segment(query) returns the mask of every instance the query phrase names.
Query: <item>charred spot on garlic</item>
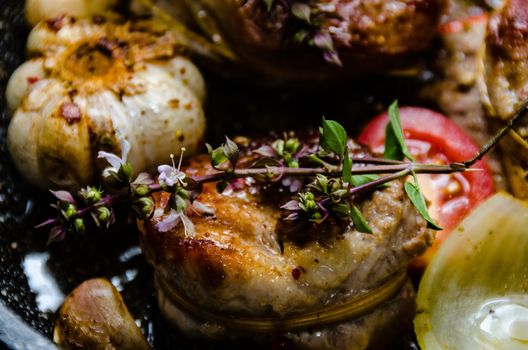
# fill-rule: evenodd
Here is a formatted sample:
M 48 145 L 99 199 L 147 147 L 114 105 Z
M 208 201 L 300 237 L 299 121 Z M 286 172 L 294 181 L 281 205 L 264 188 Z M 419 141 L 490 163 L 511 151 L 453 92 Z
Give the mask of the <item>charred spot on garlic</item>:
M 79 121 L 81 118 L 81 112 L 79 107 L 76 103 L 66 102 L 61 105 L 60 110 L 60 116 L 67 120 L 68 124 L 72 124 Z
M 49 29 L 56 32 L 60 30 L 62 27 L 64 23 L 64 19 L 65 17 L 64 15 L 60 15 L 58 16 L 47 20 L 46 23 Z
M 163 25 L 148 19 L 124 20 L 113 15 L 107 15 L 103 18 L 77 19 L 70 16 L 61 16 L 38 24 L 29 35 L 27 49 L 33 58 L 15 71 L 6 90 L 12 117 L 8 133 L 8 146 L 17 168 L 32 183 L 43 188 L 77 188 L 90 182 L 99 174 L 102 166 L 97 160 L 97 151 L 120 152 L 116 134 L 122 135 L 133 147 L 129 159 L 135 171 L 139 173 L 165 161 L 167 155 L 184 146 L 192 155 L 204 133 L 205 121 L 202 105 L 205 93 L 203 77 L 192 62 L 178 53 L 178 41 Z M 66 176 L 61 169 L 68 169 L 72 176 Z M 62 164 L 52 168 L 48 164 Z M 178 100 L 178 108 L 173 107 Z

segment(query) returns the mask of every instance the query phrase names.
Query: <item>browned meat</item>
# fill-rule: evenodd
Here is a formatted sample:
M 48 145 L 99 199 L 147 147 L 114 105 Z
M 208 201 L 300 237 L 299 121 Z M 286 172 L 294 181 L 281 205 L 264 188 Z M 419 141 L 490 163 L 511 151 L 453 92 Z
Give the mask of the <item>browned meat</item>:
M 272 74 L 285 78 L 319 78 L 334 74 L 342 75 L 344 71 L 330 64 L 322 64 L 324 47 L 330 42 L 338 53 L 348 74 L 356 75 L 407 65 L 411 55 L 427 48 L 435 35 L 444 4 L 443 0 L 327 0 L 297 1 L 308 4 L 311 10 L 311 23 L 307 24 L 293 15 L 292 6 L 295 1 L 287 0 L 274 0 L 269 10 L 264 0 L 203 0 L 193 1 L 192 10 L 199 13 L 198 18 L 203 18 L 205 13 L 216 20 L 219 29 L 244 63 L 258 68 L 265 73 Z M 312 42 L 319 32 L 328 35 L 329 40 L 323 40 L 318 44 Z M 298 39 L 301 32 L 307 33 L 301 44 Z
M 496 124 L 500 126 L 514 114 L 528 97 L 528 3 L 524 0 L 510 0 L 505 2 L 503 9 L 493 15 L 490 19 L 486 41 L 486 49 L 482 51 L 480 66 L 479 86 L 484 103 L 490 115 L 495 118 Z M 501 145 L 503 152 L 503 161 L 511 190 L 516 196 L 528 199 L 528 123 L 526 119 L 515 131 L 508 134 Z
M 487 101 L 492 113 L 504 119 L 508 119 L 528 96 L 528 4 L 523 0 L 511 0 L 506 2 L 504 9 L 491 17 L 488 30 L 486 53 L 483 58 L 484 75 L 489 100 Z
M 213 184 L 207 185 L 197 200 L 216 209 L 214 217 L 191 216 L 196 232 L 186 237 L 183 228 L 179 226 L 168 232 L 161 232 L 155 225 L 164 215 L 139 223 L 143 248 L 147 259 L 156 269 L 160 306 L 168 320 L 189 335 L 214 339 L 259 334 L 266 339 L 274 335 L 283 334 L 302 348 L 308 348 L 311 343 L 314 348 L 363 348 L 370 344 L 380 329 L 391 328 L 394 324 L 409 325 L 412 313 L 412 291 L 401 288 L 404 278 L 389 293 L 382 292 L 386 305 L 355 320 L 340 317 L 332 325 L 315 322 L 309 331 L 296 326 L 292 332 L 284 321 L 296 315 L 337 307 L 369 290 L 375 289 L 404 271 L 409 261 L 424 250 L 431 243 L 432 234 L 404 194 L 401 180 L 393 182 L 385 189 L 376 191 L 359 199 L 358 204 L 374 231 L 372 235 L 360 233 L 352 227 L 342 227 L 335 225 L 317 226 L 306 229 L 303 242 L 281 233 L 279 207 L 285 200 L 258 188 L 253 181 L 247 180 L 218 195 Z M 198 156 L 191 160 L 185 172 L 189 175 L 205 174 L 212 171 L 206 156 Z M 275 318 L 274 329 L 240 326 L 234 319 Z M 155 199 L 157 208 L 163 207 L 167 197 L 161 196 Z
M 476 83 L 479 72 L 478 67 L 479 57 L 485 45 L 486 29 L 488 22 L 488 16 L 487 9 L 480 6 L 475 2 L 463 2 L 449 0 L 443 23 L 439 26 L 439 35 L 443 44 L 437 50 L 433 64 L 435 72 L 438 77 L 435 82 L 424 87 L 423 94 L 429 101 L 433 101 L 440 109 L 466 131 L 478 145 L 483 146 L 492 136 L 485 110 L 481 102 L 479 90 Z M 500 156 L 497 152 L 491 152 L 488 156 L 488 163 L 494 175 L 495 188 L 499 190 L 506 187 Z

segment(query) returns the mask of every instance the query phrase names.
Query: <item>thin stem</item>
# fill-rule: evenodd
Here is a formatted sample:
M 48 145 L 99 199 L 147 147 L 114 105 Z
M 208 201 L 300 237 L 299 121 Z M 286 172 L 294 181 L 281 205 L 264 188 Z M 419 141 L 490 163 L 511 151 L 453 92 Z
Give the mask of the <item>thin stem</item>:
M 528 98 L 512 119 L 510 119 L 506 126 L 501 129 L 472 159 L 465 161 L 460 164 L 467 168 L 471 167 L 473 165 L 484 157 L 502 138 L 512 130 L 523 117 L 527 114 L 528 110 Z
M 89 214 L 90 212 L 99 207 L 104 206 L 111 207 L 115 204 L 128 199 L 129 198 L 127 194 L 121 194 L 117 195 L 108 195 L 102 198 L 102 199 L 95 203 L 78 210 L 76 214 L 72 216 L 71 220 L 78 218 L 82 218 Z M 54 219 L 50 219 L 34 227 L 37 228 L 48 226 L 53 226 L 61 224 L 61 218 L 56 218 Z
M 349 190 L 349 194 L 352 195 L 360 193 L 360 192 L 372 190 L 379 186 L 389 182 L 411 174 L 412 170 L 411 165 L 405 169 L 393 174 L 378 178 L 378 179 L 374 180 L 362 185 L 354 187 Z
M 207 175 L 191 178 L 198 183 L 206 183 L 232 179 L 266 175 L 274 176 L 314 176 L 318 174 L 327 175 L 341 175 L 342 169 L 339 165 L 332 168 L 334 169 L 320 168 L 298 168 L 278 167 L 258 168 L 236 169 L 230 172 L 219 172 Z M 392 165 L 388 165 L 366 166 L 356 167 L 351 170 L 352 175 L 379 174 L 383 174 L 399 172 L 406 169 L 411 168 L 417 173 L 429 174 L 452 173 L 466 171 L 465 167 L 455 167 L 451 165 L 438 165 L 407 163 L 401 162 L 400 164 Z
M 391 165 L 402 164 L 406 162 L 396 160 L 392 160 L 388 159 L 373 157 L 351 157 L 351 158 L 354 163 L 369 164 L 389 164 L 387 165 L 393 164 Z

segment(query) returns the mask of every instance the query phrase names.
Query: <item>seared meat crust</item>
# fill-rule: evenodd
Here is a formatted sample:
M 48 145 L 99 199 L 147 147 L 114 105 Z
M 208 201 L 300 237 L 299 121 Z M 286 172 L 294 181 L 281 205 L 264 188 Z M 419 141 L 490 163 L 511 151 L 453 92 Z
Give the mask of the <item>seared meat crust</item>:
M 335 48 L 344 64 L 345 72 L 355 75 L 409 65 L 409 56 L 427 48 L 436 34 L 437 27 L 444 7 L 444 0 L 315 0 L 307 2 L 315 12 L 324 14 L 313 21 L 318 22 L 319 31 L 330 33 Z M 323 64 L 321 51 L 310 47 L 305 43 L 301 45 L 294 38 L 299 29 L 299 20 L 292 15 L 291 8 L 293 1 L 283 0 L 275 0 L 270 11 L 262 0 L 199 0 L 200 5 L 211 17 L 215 18 L 230 45 L 241 58 L 241 61 L 266 73 L 278 74 L 282 79 L 292 76 L 299 78 L 337 74 L 342 77 L 343 70 L 328 64 Z M 317 75 L 313 72 L 317 65 Z
M 524 0 L 510 0 L 505 2 L 504 7 L 490 18 L 485 50 L 482 50 L 480 65 L 479 85 L 482 101 L 487 108 L 489 115 L 496 118 L 495 127 L 501 126 L 519 110 L 528 97 L 528 3 Z M 503 151 L 502 159 L 511 192 L 521 198 L 528 198 L 528 184 L 527 179 L 528 155 L 528 125 L 525 118 L 500 144 Z
M 482 88 L 487 91 L 486 102 L 490 108 L 492 114 L 504 119 L 509 119 L 528 95 L 528 7 L 525 0 L 509 0 L 501 12 L 494 14 L 490 20 L 486 42 L 487 47 L 482 64 L 485 80 Z
M 441 10 L 442 1 L 432 0 L 392 0 L 388 1 L 376 0 L 334 0 L 330 1 L 311 1 L 312 7 L 323 6 L 332 15 L 320 26 L 331 31 L 338 48 L 352 51 L 360 49 L 364 52 L 394 54 L 419 51 L 425 48 L 435 34 L 436 28 Z M 241 40 L 251 46 L 261 46 L 271 49 L 279 49 L 287 45 L 292 45 L 292 41 L 288 36 L 292 34 L 288 25 L 292 18 L 289 1 L 277 1 L 271 13 L 263 6 L 263 1 L 257 0 L 251 0 L 242 2 L 237 0 L 223 0 L 219 1 L 203 0 L 207 7 L 214 8 L 214 13 L 222 18 L 227 19 L 227 9 L 231 9 L 234 20 L 222 22 L 229 35 L 236 35 L 236 40 Z M 239 23 L 244 25 L 238 28 Z
M 302 243 L 279 233 L 280 205 L 284 203 L 260 190 L 252 179 L 247 179 L 229 188 L 222 194 L 217 193 L 214 184 L 207 184 L 197 200 L 216 209 L 214 217 L 191 216 L 195 229 L 194 235 L 186 237 L 183 228 L 179 226 L 168 232 L 160 232 L 155 225 L 164 217 L 160 216 L 139 224 L 143 249 L 148 260 L 155 268 L 157 277 L 164 287 L 159 290 L 160 306 L 170 321 L 190 335 L 215 338 L 234 336 L 228 325 L 195 319 L 170 301 L 163 288 L 183 296 L 199 307 L 217 314 L 246 317 L 284 317 L 322 309 L 326 306 L 334 305 L 378 286 L 395 274 L 403 272 L 411 259 L 422 252 L 432 241 L 432 233 L 404 194 L 403 181 L 394 181 L 386 188 L 358 198 L 358 205 L 374 231 L 372 235 L 360 233 L 352 227 L 338 229 L 334 226 L 321 225 L 319 234 L 312 234 Z M 207 156 L 198 156 L 191 160 L 185 171 L 189 176 L 202 175 L 213 172 Z M 391 316 L 373 318 L 388 323 L 401 315 L 401 308 L 409 312 L 410 298 L 406 297 L 405 307 L 394 306 Z M 312 336 L 303 332 L 288 335 L 301 343 Z M 163 208 L 168 199 L 166 195 L 159 195 L 156 199 L 156 208 Z M 369 335 L 359 332 L 368 339 L 376 322 L 368 321 Z M 336 333 L 327 326 L 324 335 L 330 337 Z M 353 327 L 364 328 L 355 323 Z

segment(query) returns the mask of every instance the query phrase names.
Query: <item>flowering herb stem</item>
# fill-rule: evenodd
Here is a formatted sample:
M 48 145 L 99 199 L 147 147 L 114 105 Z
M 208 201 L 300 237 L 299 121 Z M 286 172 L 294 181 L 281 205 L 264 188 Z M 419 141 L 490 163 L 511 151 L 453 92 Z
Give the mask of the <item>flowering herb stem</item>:
M 304 221 L 318 226 L 328 218 L 353 224 L 359 232 L 373 233 L 355 202 L 355 195 L 379 189 L 386 183 L 413 175 L 414 183 L 405 181 L 406 194 L 421 216 L 427 221 L 430 228 L 441 229 L 427 213 L 427 205 L 416 178 L 416 174 L 446 174 L 477 170 L 472 168 L 497 142 L 509 132 L 528 111 L 528 101 L 524 104 L 515 117 L 470 160 L 443 165 L 417 163 L 407 147 L 399 118 L 398 107 L 396 102 L 388 109 L 391 117 L 386 133 L 385 158 L 367 157 L 350 157 L 347 132 L 338 122 L 324 119 L 320 133 L 319 144 L 315 147 L 304 145 L 292 135 L 256 149 L 253 154 L 262 156 L 251 167 L 241 168 L 237 165 L 241 154 L 237 144 L 227 137 L 225 143 L 216 149 L 207 144 L 213 172 L 202 176 L 187 176 L 181 168 L 183 149 L 177 167 L 172 154 L 172 165 L 159 165 L 157 182 L 148 173 L 141 173 L 132 181 L 132 167 L 127 161 L 129 146 L 127 140 L 122 140 L 122 157 L 106 152 L 99 152 L 99 158 L 105 158 L 110 165 L 103 170 L 103 182 L 112 192 L 103 196 L 103 191 L 90 187 L 80 190 L 77 197 L 82 200 L 81 206 L 71 193 L 64 191 L 51 192 L 59 201 L 52 206 L 60 212 L 56 218 L 46 221 L 37 227 L 51 226 L 50 241 L 63 239 L 66 233 L 84 233 L 87 216 L 91 217 L 97 227 L 114 223 L 114 212 L 112 207 L 118 204 L 127 204 L 132 208 L 138 218 L 147 219 L 157 214 L 158 230 L 165 232 L 182 223 L 186 235 L 194 235 L 194 226 L 188 215 L 214 215 L 214 210 L 197 201 L 205 183 L 217 183 L 217 190 L 221 192 L 236 179 L 251 177 L 260 182 L 279 182 L 292 184 L 293 179 L 302 185 L 295 190 L 290 189 L 293 198 L 281 207 L 284 212 L 283 221 Z M 169 194 L 166 207 L 155 211 L 153 193 L 164 192 Z
M 336 176 L 340 175 L 342 170 L 341 166 L 334 166 L 331 168 L 296 168 L 276 167 L 258 168 L 236 169 L 230 172 L 218 172 L 211 174 L 191 178 L 198 183 L 204 183 L 250 177 L 261 175 L 269 175 L 273 177 L 280 176 L 313 176 L 320 174 L 330 176 Z M 354 175 L 399 173 L 406 170 L 408 174 L 412 170 L 418 174 L 445 174 L 466 171 L 466 167 L 447 165 L 439 165 L 412 163 L 399 162 L 394 165 L 362 166 L 356 167 L 350 171 Z
M 496 144 L 518 124 L 521 119 L 525 117 L 528 112 L 528 100 L 526 100 L 520 108 L 512 118 L 508 122 L 504 127 L 497 132 L 487 144 L 483 146 L 481 150 L 471 159 L 461 163 L 466 167 L 470 167 L 483 158 Z

